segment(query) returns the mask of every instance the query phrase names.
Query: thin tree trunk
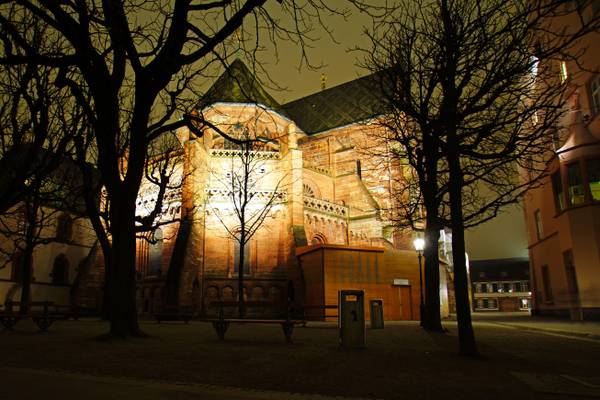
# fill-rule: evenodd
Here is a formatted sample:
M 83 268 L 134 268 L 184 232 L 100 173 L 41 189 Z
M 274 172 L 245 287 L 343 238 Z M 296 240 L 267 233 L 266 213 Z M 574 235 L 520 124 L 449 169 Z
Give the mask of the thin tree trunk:
M 239 317 L 241 318 L 245 317 L 246 309 L 245 311 L 244 288 L 244 249 L 246 244 L 245 241 L 245 236 L 242 232 L 240 239 L 239 251 L 238 264 L 238 295 Z
M 468 280 L 466 266 L 464 231 L 462 208 L 462 170 L 460 165 L 460 161 L 456 153 L 453 152 L 448 155 L 449 171 L 449 189 L 451 209 L 452 247 L 453 253 L 454 281 L 459 341 L 459 354 L 467 356 L 474 356 L 478 355 L 471 318 L 470 307 L 470 303 L 468 293 Z
M 33 248 L 28 242 L 21 258 L 21 264 L 18 268 L 22 268 L 22 272 L 21 291 L 19 312 L 22 314 L 26 314 L 29 310 L 29 303 L 31 295 L 31 282 L 32 278 L 33 256 Z
M 430 216 L 428 212 L 427 221 L 427 226 L 425 232 L 425 236 L 426 246 L 424 250 L 425 262 L 425 315 L 423 327 L 428 331 L 443 332 L 444 330 L 441 323 L 440 304 L 440 296 L 439 289 L 440 285 L 439 272 L 439 259 L 438 255 L 439 227 L 436 216 Z M 431 222 L 430 218 L 435 220 Z
M 38 214 L 38 201 L 36 196 L 39 192 L 39 187 L 34 187 L 34 196 L 29 196 L 25 201 L 25 213 L 24 217 L 25 223 L 25 248 L 22 255 L 20 268 L 22 273 L 20 305 L 19 310 L 20 314 L 26 314 L 29 310 L 29 303 L 31 299 L 31 284 L 33 272 L 33 258 L 34 244 Z

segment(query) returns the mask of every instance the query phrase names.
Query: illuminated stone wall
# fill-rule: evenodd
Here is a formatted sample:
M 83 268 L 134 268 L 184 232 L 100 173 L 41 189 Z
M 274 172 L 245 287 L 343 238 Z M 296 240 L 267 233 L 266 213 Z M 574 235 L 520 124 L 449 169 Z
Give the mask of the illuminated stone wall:
M 240 132 L 269 140 L 260 142 L 256 153 L 261 162 L 251 176 L 256 194 L 251 209 L 259 210 L 275 193 L 280 197 L 248 244 L 246 252 L 249 269 L 244 281 L 244 297 L 253 300 L 284 300 L 290 280 L 294 283 L 296 302 L 303 302 L 305 280 L 295 255 L 296 248 L 312 244 L 353 245 L 372 245 L 395 248 L 391 224 L 384 219 L 390 203 L 389 188 L 391 168 L 380 168 L 386 161 L 369 153 L 375 146 L 374 129 L 366 124 L 356 124 L 312 136 L 305 135 L 293 122 L 274 111 L 247 104 L 218 103 L 204 110 L 203 116 L 228 135 L 234 136 Z M 234 299 L 238 297 L 237 254 L 238 246 L 232 236 L 239 224 L 231 198 L 230 175 L 239 165 L 236 149 L 215 130 L 206 129 L 202 137 L 195 137 L 184 128 L 177 132 L 185 156 L 181 169 L 182 186 L 173 196 L 166 208 L 175 207 L 175 213 L 168 211 L 164 217 L 175 221 L 161 226 L 162 266 L 160 274 L 149 275 L 153 244 L 140 241 L 138 245 L 138 306 L 141 311 L 153 312 L 166 301 L 166 286 L 171 285 L 169 269 L 175 267 L 171 262 L 180 225 L 179 219 L 189 219 L 191 227 L 184 251 L 177 281 L 178 305 L 210 313 L 210 302 L 219 299 Z M 140 206 L 149 200 L 140 195 Z

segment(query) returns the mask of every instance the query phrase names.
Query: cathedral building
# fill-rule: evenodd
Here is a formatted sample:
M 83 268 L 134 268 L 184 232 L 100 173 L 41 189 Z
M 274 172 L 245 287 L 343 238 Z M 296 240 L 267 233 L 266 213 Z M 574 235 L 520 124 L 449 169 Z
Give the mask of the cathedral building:
M 377 138 L 381 128 L 375 123 L 379 106 L 373 77 L 361 78 L 282 105 L 271 97 L 242 62 L 236 59 L 199 101 L 196 112 L 208 123 L 200 127 L 202 136 L 183 128 L 177 131 L 175 176 L 165 195 L 160 226 L 152 235 L 138 241 L 138 310 L 151 313 L 169 303 L 206 313 L 212 300 L 235 300 L 238 296 L 238 268 L 243 254 L 244 299 L 282 301 L 291 296 L 296 303 L 320 305 L 337 304 L 337 289 L 364 289 L 367 299 L 383 299 L 387 319 L 419 319 L 419 268 L 410 233 L 400 233 L 385 216 L 394 203 L 392 186 L 402 170 L 378 152 Z M 138 214 L 145 214 L 156 199 L 156 188 L 147 182 L 138 201 Z M 239 236 L 242 223 L 251 237 L 240 254 Z M 246 153 L 236 140 L 252 139 L 252 148 Z M 443 309 L 448 310 L 446 285 L 442 285 Z M 247 189 L 247 201 L 240 203 L 240 187 Z M 239 218 L 242 208 L 245 220 Z M 448 276 L 443 270 L 442 281 Z

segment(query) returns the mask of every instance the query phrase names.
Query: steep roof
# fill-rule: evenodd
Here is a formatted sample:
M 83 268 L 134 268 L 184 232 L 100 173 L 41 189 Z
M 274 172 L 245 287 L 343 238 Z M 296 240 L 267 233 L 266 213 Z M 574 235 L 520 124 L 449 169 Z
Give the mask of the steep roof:
M 282 106 L 267 92 L 247 66 L 241 60 L 236 59 L 215 82 L 199 101 L 197 107 L 202 108 L 218 102 L 251 103 L 261 104 L 270 108 L 293 120 L 307 134 L 313 134 L 360 121 L 382 114 L 383 104 L 378 76 L 373 74 L 327 89 L 288 103 Z
M 254 103 L 263 105 L 278 111 L 281 107 L 274 98 L 269 95 L 254 75 L 241 60 L 236 59 L 227 67 L 225 71 L 216 81 L 200 100 L 198 104 L 198 108 L 203 108 L 217 102 Z
M 383 108 L 383 103 L 378 79 L 376 75 L 372 74 L 316 93 L 283 105 L 283 109 L 288 116 L 297 123 L 300 128 L 308 134 L 314 134 L 367 119 L 382 114 Z

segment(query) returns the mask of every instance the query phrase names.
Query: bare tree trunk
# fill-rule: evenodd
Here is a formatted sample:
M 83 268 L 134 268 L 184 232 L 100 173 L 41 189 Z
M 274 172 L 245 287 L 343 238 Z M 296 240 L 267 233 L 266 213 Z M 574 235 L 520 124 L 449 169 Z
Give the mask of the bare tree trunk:
M 127 200 L 113 199 L 113 206 L 114 213 L 111 218 L 112 244 L 110 265 L 106 266 L 110 269 L 110 274 L 107 280 L 107 288 L 110 324 L 110 335 L 116 337 L 143 336 L 138 323 L 135 298 L 135 258 L 136 252 L 135 223 L 131 216 L 135 214 L 127 204 Z
M 39 181 L 33 191 L 34 195 L 26 197 L 24 210 L 25 210 L 24 220 L 25 224 L 25 247 L 22 254 L 20 267 L 22 275 L 20 304 L 19 313 L 26 314 L 29 310 L 29 302 L 31 299 L 31 283 L 33 275 L 33 259 L 34 243 L 36 234 L 39 203 L 35 195 L 39 193 Z
M 239 317 L 241 318 L 245 317 L 246 312 L 245 308 L 244 299 L 244 250 L 246 245 L 245 241 L 245 237 L 244 230 L 245 228 L 242 224 L 242 232 L 240 238 L 239 252 L 238 263 L 238 295 Z
M 443 328 L 441 324 L 440 303 L 440 296 L 439 289 L 440 285 L 439 274 L 439 258 L 438 254 L 439 228 L 439 224 L 437 220 L 437 215 L 431 215 L 428 211 L 427 218 L 427 224 L 425 234 L 426 246 L 424 250 L 425 260 L 425 315 L 423 327 L 428 331 L 443 332 Z
M 439 271 L 439 235 L 440 227 L 438 203 L 437 162 L 436 156 L 438 149 L 431 132 L 423 135 L 423 145 L 425 168 L 425 175 L 426 181 L 424 184 L 423 200 L 425 204 L 426 212 L 425 247 L 424 251 L 425 257 L 425 292 L 426 296 L 425 303 L 425 317 L 423 326 L 426 330 L 438 332 L 443 332 L 443 328 L 441 324 L 439 287 L 440 287 Z
M 29 303 L 31 295 L 31 286 L 33 263 L 33 248 L 28 242 L 21 258 L 21 265 L 17 266 L 21 269 L 22 278 L 21 283 L 21 291 L 19 312 L 22 314 L 26 314 L 29 310 Z M 28 230 L 31 228 L 27 228 Z
M 459 354 L 467 356 L 474 356 L 478 355 L 473 328 L 471 319 L 470 304 L 468 293 L 468 281 L 466 265 L 463 216 L 462 213 L 462 172 L 458 155 L 454 152 L 449 152 L 448 160 L 449 166 L 449 189 L 451 208 L 451 221 L 455 295 L 456 301 L 459 342 Z

